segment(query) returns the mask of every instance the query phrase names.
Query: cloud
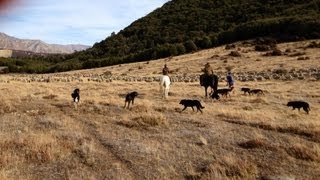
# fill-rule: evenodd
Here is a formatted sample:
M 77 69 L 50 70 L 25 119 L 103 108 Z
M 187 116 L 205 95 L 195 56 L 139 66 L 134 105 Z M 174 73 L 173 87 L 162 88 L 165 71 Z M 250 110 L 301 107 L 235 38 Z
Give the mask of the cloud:
M 1 23 L 0 31 L 19 38 L 40 39 L 46 42 L 64 44 L 77 43 L 93 45 L 96 42 L 103 40 L 113 32 L 117 32 L 129 25 L 135 20 L 146 15 L 155 9 L 162 6 L 167 0 L 97 0 L 93 1 L 87 0 L 80 0 L 76 1 L 72 0 L 31 0 L 21 5 L 13 12 L 0 15 Z

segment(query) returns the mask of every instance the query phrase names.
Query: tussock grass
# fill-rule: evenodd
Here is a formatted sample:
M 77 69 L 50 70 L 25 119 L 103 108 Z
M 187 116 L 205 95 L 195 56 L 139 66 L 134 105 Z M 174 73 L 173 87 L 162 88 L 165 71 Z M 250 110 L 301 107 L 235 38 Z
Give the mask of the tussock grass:
M 258 174 L 258 170 L 256 165 L 250 161 L 246 159 L 241 159 L 232 154 L 221 157 L 215 161 L 212 162 L 201 167 L 200 170 L 199 174 L 195 175 L 189 177 L 189 179 L 217 179 L 221 178 L 240 179 L 254 179 L 256 178 Z
M 152 126 L 151 127 L 155 126 L 166 125 L 168 124 L 167 118 L 163 115 L 164 114 L 154 112 L 152 113 L 141 113 L 140 115 L 136 115 L 138 116 L 132 118 L 132 121 L 136 122 L 139 125 L 137 126 L 146 127 Z
M 240 143 L 238 145 L 243 148 L 248 149 L 261 148 L 270 146 L 263 140 L 261 139 L 253 139 L 255 140 L 251 140 Z
M 49 95 L 43 96 L 43 99 L 54 99 L 58 97 L 57 95 L 51 94 Z
M 320 150 L 319 146 L 309 147 L 300 144 L 296 144 L 294 145 L 286 148 L 286 152 L 291 156 L 298 159 L 309 161 L 316 161 L 320 162 Z

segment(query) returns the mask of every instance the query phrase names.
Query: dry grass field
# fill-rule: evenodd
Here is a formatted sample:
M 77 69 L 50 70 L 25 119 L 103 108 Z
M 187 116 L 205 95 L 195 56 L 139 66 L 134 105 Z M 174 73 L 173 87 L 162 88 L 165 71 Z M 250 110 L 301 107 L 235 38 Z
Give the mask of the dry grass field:
M 7 83 L 0 83 L 0 179 L 318 179 L 320 174 L 320 82 L 309 78 L 308 80 L 278 81 L 273 80 L 245 82 L 236 81 L 235 90 L 229 98 L 222 98 L 218 101 L 204 98 L 204 91 L 198 82 L 190 83 L 173 82 L 168 100 L 162 99 L 157 82 L 134 82 L 114 81 L 109 83 L 87 82 L 26 83 L 11 81 Z M 307 42 L 299 42 L 277 45 L 282 50 L 290 48 L 297 51 L 303 51 L 310 59 L 302 61 L 290 56 L 266 57 L 248 47 L 240 47 L 239 51 L 243 52 L 243 57 L 233 57 L 225 56 L 230 52 L 222 47 L 168 59 L 88 70 L 60 73 L 59 76 L 74 74 L 100 74 L 110 70 L 113 74 L 126 74 L 136 76 L 148 75 L 157 77 L 165 61 L 175 73 L 192 73 L 197 74 L 206 62 L 210 62 L 216 71 L 224 71 L 227 66 L 233 67 L 233 72 L 265 70 L 281 67 L 286 69 L 297 68 L 320 68 L 320 49 L 302 49 Z M 203 114 L 194 112 L 189 108 L 180 113 L 183 106 L 179 105 L 180 99 L 198 99 L 204 107 Z M 308 115 L 303 111 L 293 110 L 285 105 L 289 100 L 303 100 L 309 102 L 311 110 Z M 130 109 L 124 109 L 124 94 L 135 90 L 141 94 L 136 98 L 135 103 Z M 245 95 L 240 91 L 241 87 L 262 88 L 266 95 Z M 80 88 L 81 99 L 79 105 L 75 108 L 70 95 L 74 88 Z M 14 75 L 1 75 L 0 79 L 5 80 L 9 79 Z M 226 87 L 224 82 L 219 86 Z

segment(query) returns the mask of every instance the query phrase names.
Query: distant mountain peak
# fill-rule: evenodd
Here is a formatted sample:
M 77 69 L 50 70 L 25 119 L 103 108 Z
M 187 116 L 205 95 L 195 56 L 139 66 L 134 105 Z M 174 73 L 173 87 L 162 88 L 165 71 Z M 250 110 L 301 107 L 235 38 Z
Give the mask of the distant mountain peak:
M 8 35 L 2 32 L 0 32 L 0 49 L 6 49 L 15 50 L 28 51 L 38 53 L 59 54 L 68 54 L 72 53 L 76 51 L 81 51 L 90 48 L 90 46 L 78 44 L 61 45 L 57 44 L 50 44 L 46 43 L 41 40 L 21 39 L 14 37 Z

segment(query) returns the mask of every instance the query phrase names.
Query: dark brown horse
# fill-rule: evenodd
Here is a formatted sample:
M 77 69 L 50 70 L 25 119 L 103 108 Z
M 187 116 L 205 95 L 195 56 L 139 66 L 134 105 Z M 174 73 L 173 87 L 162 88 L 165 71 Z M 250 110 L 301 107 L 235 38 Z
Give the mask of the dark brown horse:
M 218 76 L 214 75 L 215 74 L 209 75 L 203 74 L 201 75 L 200 76 L 200 85 L 203 86 L 204 86 L 205 90 L 205 94 L 206 98 L 208 95 L 207 91 L 208 87 L 211 87 L 212 91 L 213 90 L 212 94 L 212 98 L 220 99 L 219 98 L 219 97 L 217 93 L 218 85 Z

